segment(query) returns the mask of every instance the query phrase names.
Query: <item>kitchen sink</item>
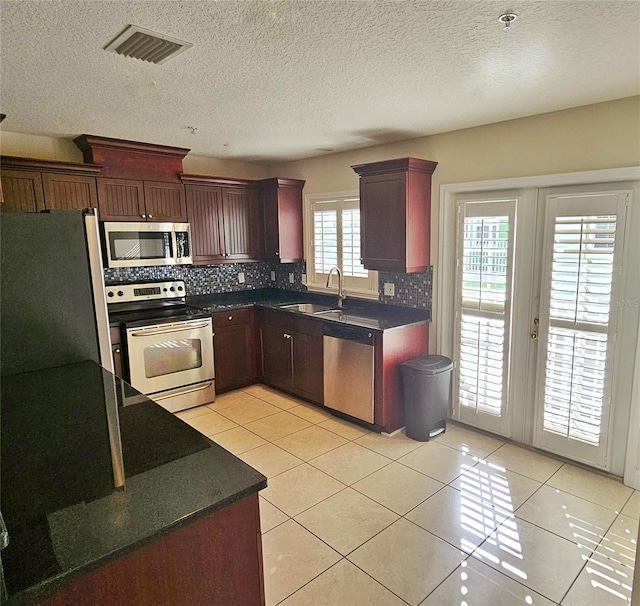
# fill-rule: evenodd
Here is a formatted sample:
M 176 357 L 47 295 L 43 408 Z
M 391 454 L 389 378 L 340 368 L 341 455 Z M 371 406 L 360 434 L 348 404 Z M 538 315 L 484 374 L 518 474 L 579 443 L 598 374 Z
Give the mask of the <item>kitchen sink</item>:
M 379 328 L 379 320 L 350 313 L 346 311 L 338 309 L 328 309 L 324 311 L 317 311 L 314 315 L 324 318 L 340 321 L 370 328 Z
M 317 314 L 332 310 L 329 306 L 310 303 L 300 303 L 298 304 L 294 304 L 282 305 L 280 309 L 287 309 L 293 311 L 297 311 L 302 313 L 313 314 Z

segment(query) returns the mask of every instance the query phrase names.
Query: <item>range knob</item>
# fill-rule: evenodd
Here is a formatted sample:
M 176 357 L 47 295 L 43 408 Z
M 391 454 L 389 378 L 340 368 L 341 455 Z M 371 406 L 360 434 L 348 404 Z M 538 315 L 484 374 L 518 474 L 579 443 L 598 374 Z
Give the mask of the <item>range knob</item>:
M 183 287 L 182 286 L 178 286 L 178 291 L 182 291 L 183 289 Z
M 112 298 L 114 296 L 114 292 L 112 291 L 108 291 L 107 294 L 108 297 Z
M 119 291 L 118 291 L 117 295 L 120 297 L 124 296 L 124 292 L 121 290 Z
M 173 287 L 170 287 L 170 291 L 173 292 L 175 291 L 175 287 L 171 286 Z
M 163 288 L 163 292 L 167 292 L 169 290 L 166 288 L 167 287 Z

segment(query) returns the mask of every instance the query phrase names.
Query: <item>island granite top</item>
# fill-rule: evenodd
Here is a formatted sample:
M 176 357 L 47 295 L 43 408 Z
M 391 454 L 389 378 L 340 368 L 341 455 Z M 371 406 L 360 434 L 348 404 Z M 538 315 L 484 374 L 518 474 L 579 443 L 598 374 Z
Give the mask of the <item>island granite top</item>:
M 265 487 L 267 478 L 93 362 L 85 362 L 2 378 L 1 408 L 2 511 L 9 535 L 9 544 L 1 553 L 9 605 L 25 604 L 54 590 L 60 585 L 196 519 L 220 509 Z M 110 432 L 107 419 L 107 404 L 117 402 L 119 422 Z M 115 488 L 113 471 L 119 460 L 124 467 L 124 488 Z M 120 438 L 122 449 L 114 448 Z

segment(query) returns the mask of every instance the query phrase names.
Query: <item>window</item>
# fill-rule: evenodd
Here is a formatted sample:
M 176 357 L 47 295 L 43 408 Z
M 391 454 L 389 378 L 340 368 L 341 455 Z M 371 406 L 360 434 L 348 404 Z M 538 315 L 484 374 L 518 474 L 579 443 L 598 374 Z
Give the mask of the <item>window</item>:
M 343 272 L 343 286 L 347 294 L 368 298 L 378 298 L 377 272 L 366 270 L 360 262 L 360 217 L 358 192 L 344 192 L 336 194 L 319 194 L 305 196 L 305 242 L 308 286 L 310 290 L 335 292 L 337 285 L 336 277 L 332 278 L 332 284 L 328 290 L 326 284 L 328 273 L 332 267 L 337 267 Z

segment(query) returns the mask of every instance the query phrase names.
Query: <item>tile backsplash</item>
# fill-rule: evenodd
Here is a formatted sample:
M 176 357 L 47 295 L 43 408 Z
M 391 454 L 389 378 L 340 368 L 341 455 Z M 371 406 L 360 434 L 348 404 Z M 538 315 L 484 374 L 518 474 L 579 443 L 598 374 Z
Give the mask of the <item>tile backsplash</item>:
M 286 264 L 275 262 L 252 262 L 250 263 L 234 263 L 205 266 L 167 266 L 105 269 L 104 274 L 106 283 L 123 283 L 149 280 L 184 279 L 187 295 L 217 294 L 227 292 L 257 289 L 271 287 L 302 291 L 307 290 L 302 284 L 303 262 Z M 239 282 L 239 273 L 244 273 L 244 283 Z M 271 272 L 275 272 L 275 280 L 271 281 Z M 289 274 L 293 274 L 293 284 L 289 280 Z
M 407 274 L 384 271 L 380 271 L 378 276 L 379 294 L 379 301 L 389 304 L 399 305 L 422 309 L 431 310 L 432 300 L 433 268 L 429 267 L 427 271 L 423 272 Z M 393 297 L 384 295 L 384 283 L 394 283 L 395 293 Z
M 221 293 L 272 287 L 303 292 L 307 289 L 302 283 L 302 277 L 306 266 L 304 261 L 296 263 L 261 262 L 243 263 L 234 263 L 205 266 L 168 266 L 113 269 L 105 269 L 105 282 L 110 283 L 122 283 L 148 280 L 181 279 L 185 282 L 187 295 L 217 294 Z M 433 271 L 430 267 L 426 272 L 406 274 L 383 271 L 379 272 L 379 299 L 381 303 L 431 310 L 432 298 L 432 281 Z M 395 288 L 395 297 L 384 296 L 384 283 L 393 283 Z M 245 282 L 239 284 L 238 275 L 244 272 Z M 271 280 L 272 271 L 275 275 L 275 280 Z M 289 280 L 293 274 L 293 283 Z

